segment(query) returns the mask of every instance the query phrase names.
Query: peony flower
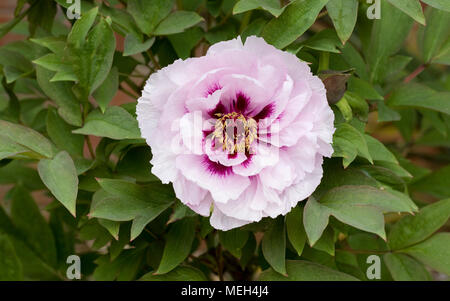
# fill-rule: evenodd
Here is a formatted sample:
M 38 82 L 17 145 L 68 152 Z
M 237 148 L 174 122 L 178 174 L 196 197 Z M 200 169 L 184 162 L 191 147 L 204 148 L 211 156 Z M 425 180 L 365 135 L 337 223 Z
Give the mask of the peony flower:
M 215 229 L 227 230 L 260 220 L 264 217 L 275 217 L 286 214 L 299 202 L 311 195 L 319 184 L 322 176 L 323 157 L 331 157 L 333 150 L 331 146 L 334 129 L 334 115 L 327 102 L 325 89 L 322 81 L 311 73 L 309 66 L 294 55 L 277 49 L 257 37 L 248 37 L 244 45 L 240 38 L 214 44 L 203 57 L 179 60 L 151 75 L 138 102 L 137 115 L 141 131 L 152 151 L 152 172 L 164 183 L 172 183 L 177 197 L 194 211 L 203 216 L 211 215 L 210 222 Z

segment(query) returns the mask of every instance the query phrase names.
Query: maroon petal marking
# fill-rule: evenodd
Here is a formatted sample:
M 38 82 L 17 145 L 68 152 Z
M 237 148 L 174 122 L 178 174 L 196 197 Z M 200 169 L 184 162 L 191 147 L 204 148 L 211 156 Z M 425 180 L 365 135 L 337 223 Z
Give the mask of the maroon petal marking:
M 242 161 L 241 165 L 246 168 L 248 167 L 252 160 L 253 155 L 251 154 L 245 154 L 247 155 L 247 159 L 243 162 Z
M 222 89 L 222 86 L 218 83 L 216 83 L 214 84 L 208 88 L 207 92 L 207 96 L 212 94 L 218 90 Z
M 203 163 L 207 170 L 213 175 L 217 175 L 223 177 L 225 177 L 231 174 L 232 174 L 232 167 L 230 166 L 225 166 L 217 162 L 214 162 L 209 159 L 207 155 L 204 155 L 203 159 Z
M 213 118 L 217 118 L 217 115 L 215 114 L 222 114 L 222 115 L 226 114 L 226 109 L 224 105 L 220 102 L 219 102 L 214 109 L 208 112 L 209 115 Z
M 271 104 L 266 105 L 258 114 L 252 117 L 254 120 L 258 122 L 260 120 L 270 117 L 273 113 L 275 108 L 273 103 L 269 103 Z
M 249 105 L 250 101 L 249 97 L 247 97 L 244 93 L 240 92 L 236 94 L 236 99 L 233 103 L 234 110 L 235 112 L 244 114 L 246 111 Z

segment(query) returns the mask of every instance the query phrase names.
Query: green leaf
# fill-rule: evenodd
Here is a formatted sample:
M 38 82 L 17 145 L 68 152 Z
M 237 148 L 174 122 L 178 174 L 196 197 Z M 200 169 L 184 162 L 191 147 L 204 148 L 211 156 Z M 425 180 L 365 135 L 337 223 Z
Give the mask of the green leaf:
M 110 17 L 113 23 L 112 26 L 115 31 L 123 36 L 132 35 L 142 41 L 142 34 L 134 19 L 131 14 L 126 11 L 122 9 L 118 9 L 117 7 L 107 6 L 103 3 L 100 8 L 100 14 L 105 17 L 108 16 Z
M 43 185 L 35 168 L 28 167 L 29 163 L 25 161 L 19 160 L 13 160 L 13 161 L 4 166 L 0 168 L 0 184 L 12 184 L 16 185 L 20 183 L 25 187 L 31 191 L 45 189 L 45 186 Z
M 134 178 L 139 182 L 144 182 L 159 181 L 159 179 L 151 173 L 151 166 L 150 162 L 152 155 L 149 147 L 145 145 L 146 146 L 135 147 L 127 151 L 122 158 L 116 165 L 116 172 L 122 176 L 126 176 Z
M 53 157 L 53 146 L 49 140 L 39 133 L 30 128 L 29 128 L 2 120 L 0 120 L 0 128 L 3 130 L 0 134 L 0 138 L 4 137 L 13 141 L 17 144 L 21 146 L 25 147 L 45 157 L 49 158 Z
M 125 39 L 124 50 L 123 54 L 124 56 L 128 56 L 144 52 L 148 50 L 153 44 L 155 40 L 155 38 L 151 38 L 143 42 L 139 41 L 135 36 L 130 34 L 131 35 L 127 35 Z
M 99 281 L 111 281 L 115 280 L 120 281 L 128 281 L 135 280 L 141 266 L 145 257 L 145 248 L 141 247 L 136 247 L 136 248 L 124 250 L 118 257 L 111 261 L 110 260 L 110 256 L 106 255 L 101 257 L 96 260 L 97 266 L 93 275 L 94 280 Z
M 280 6 L 280 2 L 277 0 L 239 0 L 235 5 L 233 9 L 233 14 L 240 14 L 249 11 L 257 9 L 261 9 L 270 12 L 273 16 L 277 17 L 281 14 L 283 10 Z
M 287 277 L 284 276 L 277 273 L 272 269 L 270 269 L 263 271 L 258 280 L 261 281 L 357 281 L 358 279 L 346 274 L 313 262 L 311 262 L 300 260 L 287 260 L 286 265 Z
M 0 281 L 18 281 L 23 280 L 23 276 L 22 265 L 18 257 L 17 256 L 13 246 L 7 235 L 0 234 Z
M 113 30 L 110 25 L 110 19 L 103 19 L 89 32 L 84 43 L 79 46 L 71 47 L 68 55 L 74 67 L 74 71 L 79 81 L 79 86 L 81 87 L 83 100 L 86 100 L 88 96 L 100 86 L 107 77 L 110 71 L 116 46 L 116 42 Z
M 24 239 L 27 245 L 32 248 L 33 252 L 37 254 L 43 261 L 52 266 L 56 266 L 57 256 L 56 246 L 53 234 L 49 226 L 41 214 L 36 204 L 27 191 L 22 186 L 17 186 L 12 190 L 11 197 L 11 219 L 17 230 Z M 17 252 L 19 252 L 17 248 L 15 248 Z
M 439 169 L 427 175 L 416 182 L 413 183 L 410 188 L 414 191 L 418 191 L 425 192 L 434 196 L 438 198 L 450 198 L 450 166 L 446 166 Z
M 148 35 L 152 33 L 156 27 L 170 12 L 174 4 L 175 0 L 129 0 L 127 8 L 128 12 L 132 15 L 142 32 Z
M 319 240 L 314 244 L 313 248 L 317 250 L 319 250 L 325 252 L 331 256 L 335 257 L 335 240 L 334 231 L 331 227 L 327 227 L 329 228 L 326 228 Z
M 285 262 L 286 242 L 285 223 L 283 215 L 276 219 L 268 230 L 264 234 L 262 241 L 262 251 L 265 259 L 272 267 L 275 271 L 281 274 L 286 275 L 286 264 Z
M 49 70 L 57 72 L 58 73 L 50 79 L 51 82 L 58 81 L 62 80 L 55 80 L 55 77 L 58 78 L 62 76 L 57 74 L 67 74 L 65 76 L 71 76 L 70 81 L 76 81 L 77 79 L 74 73 L 73 66 L 69 63 L 64 61 L 62 57 L 58 55 L 51 53 L 52 54 L 47 54 L 33 61 L 35 64 L 45 68 Z
M 98 219 L 90 219 L 82 225 L 79 234 L 80 239 L 85 240 L 95 240 L 92 246 L 93 249 L 96 250 L 101 248 L 111 241 L 112 237 L 108 230 L 99 224 Z
M 308 237 L 309 243 L 312 246 L 319 240 L 322 235 L 328 224 L 329 217 L 332 213 L 328 209 L 323 207 L 314 197 L 310 197 L 307 202 L 304 209 L 304 216 L 303 220 L 305 231 Z
M 333 30 L 329 29 L 325 29 L 316 34 L 311 38 L 302 43 L 305 47 L 320 51 L 335 53 L 341 53 L 338 47 L 342 45 L 337 35 Z
M 187 59 L 190 55 L 192 50 L 198 43 L 203 38 L 204 34 L 203 30 L 199 27 L 195 27 L 185 31 L 185 32 L 168 36 L 168 40 L 169 39 L 177 54 L 181 59 Z
M 228 231 L 219 231 L 219 239 L 224 248 L 236 257 L 240 258 L 242 254 L 242 250 L 246 243 L 249 237 L 249 231 L 244 231 L 240 229 L 233 229 Z
M 8 84 L 13 82 L 20 78 L 24 77 L 30 74 L 33 70 L 33 66 L 29 60 L 22 54 L 15 50 L 11 50 L 5 49 L 4 45 L 0 50 L 0 64 L 3 68 L 3 73 L 6 77 L 6 81 Z
M 420 0 L 423 2 L 429 5 L 438 9 L 444 10 L 448 12 L 450 12 L 450 3 L 446 0 Z
M 334 150 L 333 157 L 343 157 L 343 164 L 345 168 L 355 159 L 358 154 L 373 163 L 372 158 L 370 155 L 366 141 L 363 134 L 347 123 L 339 124 L 334 134 L 333 142 L 333 146 Z
M 113 106 L 106 109 L 104 115 L 98 110 L 93 111 L 87 116 L 85 126 L 72 132 L 76 134 L 91 135 L 110 138 L 118 140 L 127 139 L 139 139 L 141 136 L 137 121 L 131 114 L 121 107 Z
M 420 40 L 423 60 L 427 63 L 433 60 L 440 50 L 450 35 L 450 13 L 445 11 L 440 10 L 429 7 L 426 11 L 427 21 L 428 19 L 428 24 L 425 28 L 421 28 L 422 32 L 419 36 L 420 36 Z
M 351 108 L 354 115 L 360 119 L 360 120 L 365 122 L 368 120 L 369 106 L 365 99 L 359 96 L 358 94 L 347 91 L 344 96 L 345 99 Z M 371 155 L 373 158 L 372 154 Z
M 116 240 L 111 242 L 110 249 L 109 248 L 111 260 L 115 259 L 121 254 L 124 249 L 130 242 L 130 231 L 131 227 L 130 223 L 124 223 L 105 220 L 99 220 L 100 224 L 105 227 Z
M 279 17 L 271 20 L 264 29 L 262 35 L 265 40 L 276 47 L 281 49 L 287 46 L 293 42 L 299 37 L 315 22 L 316 18 L 324 6 L 327 4 L 328 0 L 318 0 L 314 1 L 302 0 L 298 0 L 290 3 Z
M 321 236 L 327 225 L 330 215 L 344 223 L 359 229 L 365 231 L 379 235 L 381 238 L 386 239 L 383 213 L 390 212 L 407 212 L 411 213 L 417 210 L 415 204 L 405 195 L 396 191 L 386 188 L 377 188 L 370 186 L 359 186 L 347 185 L 334 188 L 330 190 L 322 196 L 319 203 L 314 197 L 310 197 L 304 209 L 304 224 L 310 245 L 314 246 Z
M 450 217 L 450 199 L 446 199 L 424 207 L 414 216 L 406 216 L 404 217 L 392 227 L 388 237 L 389 246 L 394 250 L 401 249 L 420 242 L 424 240 L 430 236 L 444 225 Z
M 387 59 L 387 64 L 381 67 L 380 70 L 380 78 L 385 78 L 385 82 L 394 81 L 392 80 L 397 80 L 399 77 L 406 76 L 405 72 L 408 72 L 405 69 L 409 64 L 412 60 L 412 57 L 408 56 L 400 55 L 395 55 Z
M 381 186 L 378 182 L 364 171 L 358 168 L 351 167 L 344 169 L 341 164 L 337 161 L 329 161 L 324 163 L 323 167 L 324 171 L 323 177 L 321 183 L 314 193 L 313 195 L 316 199 L 320 199 L 320 197 L 330 190 L 336 187 L 347 185 L 352 185 L 359 186 L 357 185 L 371 186 L 376 188 L 380 188 Z
M 167 234 L 166 241 L 161 262 L 157 270 L 156 274 L 163 274 L 167 273 L 171 271 L 186 259 L 190 252 L 195 235 L 195 230 L 196 220 L 193 218 L 187 218 L 174 223 Z
M 29 152 L 29 149 L 14 142 L 8 138 L 1 136 L 0 143 L 0 160 L 17 155 L 22 154 Z
M 257 243 L 255 237 L 253 233 L 249 234 L 249 238 L 244 246 L 242 250 L 242 254 L 240 260 L 239 260 L 241 268 L 244 270 L 254 256 L 255 254 L 255 250 L 257 246 Z
M 98 219 L 98 223 L 102 226 L 113 236 L 116 241 L 119 239 L 119 234 L 121 222 L 112 221 L 104 219 Z M 116 258 L 112 254 L 113 253 L 110 249 L 111 254 L 111 258 L 112 257 Z M 129 241 L 128 239 L 127 244 Z
M 378 113 L 378 122 L 382 122 L 397 121 L 401 120 L 401 115 L 396 111 L 390 108 L 386 105 L 384 101 L 377 101 Z
M 180 220 L 186 217 L 194 216 L 197 214 L 193 211 L 187 206 L 180 202 L 176 202 L 175 206 L 174 207 L 172 215 L 171 214 L 169 221 L 166 223 L 168 224 L 172 223 L 178 220 Z
M 374 161 L 384 161 L 392 163 L 399 164 L 395 156 L 388 150 L 384 144 L 375 138 L 371 136 L 366 134 L 364 136 L 368 146 L 369 152 L 371 156 Z
M 154 32 L 155 35 L 167 35 L 179 33 L 197 24 L 204 19 L 195 12 L 187 11 L 176 11 L 172 13 L 158 25 Z
M 366 99 L 373 100 L 384 100 L 384 97 L 378 93 L 378 92 L 371 84 L 364 80 L 353 76 L 349 79 L 348 86 L 348 90 L 357 94 L 362 97 Z
M 293 209 L 287 214 L 286 219 L 287 234 L 290 242 L 296 251 L 299 257 L 302 254 L 306 240 L 306 233 L 304 229 L 303 222 L 303 207 L 298 206 Z
M 241 36 L 242 41 L 245 42 L 247 38 L 248 37 L 253 35 L 258 37 L 261 36 L 261 33 L 264 27 L 267 23 L 267 20 L 266 20 L 262 18 L 258 18 L 250 23 L 245 29 L 242 33 Z
M 79 19 L 75 22 L 69 35 L 68 34 L 67 42 L 77 48 L 81 47 L 85 42 L 86 37 L 90 29 L 94 23 L 98 13 L 98 7 L 94 7 L 86 13 Z
M 196 268 L 184 266 L 180 266 L 169 272 L 165 274 L 161 275 L 156 275 L 152 272 L 146 274 L 139 279 L 141 281 L 206 281 L 208 280 L 202 272 Z
M 381 1 L 381 10 L 383 15 L 381 19 L 374 20 L 372 30 L 370 43 L 366 57 L 368 62 L 371 67 L 371 72 L 370 76 L 371 82 L 380 80 L 379 75 L 380 69 L 386 64 L 389 57 L 397 52 L 402 45 L 408 34 L 413 23 L 412 19 L 401 11 L 395 8 L 387 1 Z
M 402 254 L 388 253 L 383 256 L 385 263 L 389 270 L 392 276 L 395 281 L 428 281 L 432 279 L 429 273 L 424 266 L 412 258 L 406 255 Z
M 425 241 L 406 249 L 400 251 L 403 253 L 408 254 L 414 257 L 423 263 L 437 271 L 444 273 L 450 276 L 450 233 L 439 233 L 433 236 Z
M 450 92 L 437 92 L 430 88 L 421 84 L 413 83 L 411 84 L 403 85 L 401 86 L 393 92 L 388 100 L 388 104 L 391 106 L 405 107 L 422 108 L 440 112 L 450 115 Z
M 69 211 L 74 217 L 76 214 L 76 202 L 78 190 L 78 179 L 77 172 L 73 160 L 67 152 L 63 151 L 56 155 L 53 159 L 44 159 L 39 162 L 38 167 L 38 171 L 41 178 L 44 183 L 52 193 Z
M 355 69 L 356 74 L 361 78 L 367 81 L 369 77 L 368 73 L 368 69 L 366 63 L 361 55 L 355 48 L 351 43 L 346 43 L 344 47 L 341 50 L 344 61 L 348 63 L 348 65 Z
M 47 115 L 46 126 L 48 135 L 58 148 L 65 150 L 72 155 L 81 156 L 83 155 L 84 141 L 84 136 L 72 134 L 72 132 L 75 128 L 66 123 L 56 112 L 54 109 L 49 109 Z
M 108 76 L 99 88 L 93 93 L 93 97 L 94 97 L 103 114 L 105 112 L 106 108 L 116 94 L 118 90 L 119 86 L 119 73 L 117 68 L 113 67 L 110 72 Z
M 143 186 L 122 180 L 104 179 L 99 179 L 98 182 L 104 191 L 101 190 L 96 193 L 92 202 L 90 216 L 107 219 L 114 221 L 128 221 L 142 215 L 156 217 L 173 203 L 174 199 L 172 192 L 169 192 L 165 186 L 157 183 L 153 183 Z
M 426 26 L 425 17 L 423 13 L 421 4 L 419 0 L 388 0 L 390 3 L 396 7 L 401 10 L 412 18 L 419 23 Z
M 36 75 L 37 81 L 44 92 L 49 98 L 57 104 L 58 108 L 58 112 L 61 117 L 68 123 L 75 126 L 82 126 L 82 118 L 81 113 L 80 104 L 76 97 L 72 91 L 73 84 L 68 82 L 49 82 L 55 73 L 40 66 L 36 66 Z
M 352 109 L 349 104 L 347 100 L 347 98 L 348 94 L 347 94 L 338 102 L 336 103 L 336 107 L 339 109 L 342 114 L 342 115 L 346 122 L 348 122 L 353 118 L 353 114 Z
M 337 33 L 343 44 L 349 39 L 353 31 L 356 24 L 358 12 L 358 0 L 330 0 L 326 6 L 329 15 L 336 29 Z
M 210 44 L 214 44 L 223 41 L 229 40 L 235 38 L 237 34 L 236 27 L 231 23 L 225 23 L 225 24 L 212 28 L 212 29 L 205 33 L 205 38 Z

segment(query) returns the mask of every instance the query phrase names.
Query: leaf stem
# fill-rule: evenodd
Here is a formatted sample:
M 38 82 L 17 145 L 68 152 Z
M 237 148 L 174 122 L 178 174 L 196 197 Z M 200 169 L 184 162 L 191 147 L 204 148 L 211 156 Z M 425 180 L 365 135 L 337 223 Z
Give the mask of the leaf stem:
M 319 62 L 318 72 L 329 69 L 330 53 L 328 52 L 321 52 Z
M 91 158 L 95 160 L 95 153 L 93 149 L 92 143 L 91 143 L 89 135 L 86 135 L 85 138 L 86 143 L 90 154 Z M 89 106 L 90 105 L 87 104 L 83 105 L 83 125 L 85 124 L 86 118 L 89 112 Z
M 147 49 L 147 54 L 148 54 L 151 60 L 154 65 L 154 66 L 157 70 L 161 69 L 161 67 L 159 63 L 156 59 L 154 55 L 150 49 L 148 51 Z
M 121 85 L 119 88 L 120 90 L 121 91 L 132 98 L 137 98 L 138 96 L 130 92 Z
M 218 274 L 220 281 L 224 281 L 223 272 L 223 266 L 222 249 L 220 244 L 216 249 L 216 258 L 218 270 Z
M 428 64 L 421 64 L 420 66 L 404 79 L 403 83 L 408 83 L 418 76 L 420 74 L 428 67 Z

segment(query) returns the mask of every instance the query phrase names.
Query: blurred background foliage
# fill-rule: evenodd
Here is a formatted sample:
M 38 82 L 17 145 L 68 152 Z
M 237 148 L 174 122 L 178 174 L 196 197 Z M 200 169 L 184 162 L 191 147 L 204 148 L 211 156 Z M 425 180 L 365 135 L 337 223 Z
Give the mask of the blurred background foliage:
M 0 27 L 0 280 L 66 280 L 66 258 L 73 254 L 80 255 L 82 279 L 89 280 L 367 280 L 368 255 L 378 255 L 381 260 L 381 280 L 445 280 L 450 274 L 450 151 L 450 2 L 446 0 L 381 0 L 371 4 L 361 0 L 128 0 L 80 1 L 81 19 L 73 20 L 74 4 L 63 0 L 19 0 L 5 2 L 7 15 Z M 310 64 L 313 73 L 321 75 L 329 90 L 329 99 L 336 116 L 333 158 L 325 161 L 323 182 L 311 198 L 302 202 L 284 218 L 268 219 L 227 232 L 212 230 L 207 218 L 200 217 L 177 201 L 170 185 L 163 185 L 150 172 L 151 152 L 140 135 L 135 116 L 136 101 L 149 75 L 179 59 L 204 55 L 210 45 L 239 36 L 244 40 L 251 35 L 261 36 L 276 47 L 291 52 Z M 366 12 L 374 12 L 378 2 L 382 19 L 370 20 Z

